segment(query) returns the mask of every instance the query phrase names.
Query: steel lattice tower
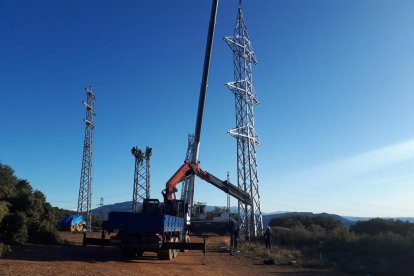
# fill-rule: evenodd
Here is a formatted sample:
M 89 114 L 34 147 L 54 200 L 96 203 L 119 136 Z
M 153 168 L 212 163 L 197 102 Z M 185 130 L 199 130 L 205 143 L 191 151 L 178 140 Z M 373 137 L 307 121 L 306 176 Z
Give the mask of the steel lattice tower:
M 194 176 L 192 176 L 182 181 L 181 199 L 191 207 L 193 205 L 194 195 Z M 192 160 L 194 147 L 194 134 L 188 134 L 188 146 L 185 158 L 185 160 L 190 161 Z
M 152 154 L 152 148 L 146 147 L 145 153 L 138 148 L 134 146 L 131 150 L 132 155 L 135 157 L 134 183 L 133 189 L 132 212 L 139 212 L 140 210 L 138 202 L 143 202 L 144 199 L 150 199 L 150 158 Z
M 92 159 L 93 139 L 94 119 L 95 113 L 93 105 L 94 105 L 95 96 L 91 87 L 85 89 L 87 96 L 87 100 L 82 102 L 86 109 L 85 124 L 85 132 L 83 152 L 82 165 L 81 172 L 79 193 L 78 202 L 77 213 L 85 216 L 86 218 L 89 230 L 91 229 L 91 223 L 92 219 L 91 212 L 92 181 Z
M 223 38 L 233 52 L 234 80 L 233 82 L 226 83 L 226 85 L 233 93 L 235 97 L 236 123 L 236 127 L 228 132 L 232 137 L 237 138 L 237 179 L 238 187 L 249 193 L 252 199 L 252 206 L 246 205 L 238 202 L 238 212 L 240 219 L 241 229 L 249 239 L 251 235 L 255 236 L 263 230 L 262 215 L 260 205 L 259 183 L 258 178 L 256 154 L 256 147 L 259 143 L 254 122 L 254 105 L 259 103 L 254 90 L 252 80 L 252 65 L 258 63 L 250 41 L 242 10 L 241 0 L 239 4 L 234 36 Z

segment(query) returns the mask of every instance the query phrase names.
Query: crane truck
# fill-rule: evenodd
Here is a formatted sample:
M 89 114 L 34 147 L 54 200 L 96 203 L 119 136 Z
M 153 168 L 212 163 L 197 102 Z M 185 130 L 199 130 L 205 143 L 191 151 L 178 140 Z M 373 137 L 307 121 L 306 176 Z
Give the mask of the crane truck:
M 198 243 L 190 242 L 187 232 L 187 225 L 186 220 L 189 210 L 188 204 L 182 200 L 176 199 L 177 185 L 189 177 L 196 176 L 211 184 L 234 197 L 245 204 L 251 205 L 251 199 L 248 193 L 227 181 L 223 181 L 206 171 L 202 170 L 198 158 L 202 123 L 208 82 L 208 78 L 218 4 L 218 0 L 213 0 L 210 18 L 200 93 L 195 130 L 195 136 L 193 156 L 192 160 L 186 160 L 166 183 L 165 188 L 162 192 L 163 202 L 156 199 L 144 199 L 142 213 L 122 212 L 109 212 L 108 220 L 103 223 L 102 239 L 84 237 L 84 244 L 109 245 L 118 246 L 125 257 L 133 257 L 140 256 L 145 252 L 156 252 L 159 259 L 170 260 L 176 256 L 179 250 L 205 250 L 205 243 Z M 112 239 L 105 239 L 105 231 L 118 233 Z

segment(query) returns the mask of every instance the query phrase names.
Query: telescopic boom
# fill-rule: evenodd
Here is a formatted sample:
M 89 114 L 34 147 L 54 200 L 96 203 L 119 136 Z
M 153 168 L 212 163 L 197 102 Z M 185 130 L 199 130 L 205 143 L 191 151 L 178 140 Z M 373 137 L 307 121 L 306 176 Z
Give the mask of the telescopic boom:
M 218 5 L 219 0 L 213 0 L 210 18 L 210 20 L 207 41 L 204 62 L 202 80 L 201 84 L 199 100 L 197 116 L 196 121 L 195 131 L 194 146 L 192 158 L 191 162 L 197 164 L 198 160 L 199 149 L 201 137 L 201 130 L 204 110 L 206 95 L 208 84 L 208 80 L 210 64 L 214 36 Z
M 201 86 L 198 107 L 196 122 L 193 153 L 191 162 L 186 161 L 174 174 L 167 182 L 165 190 L 163 192 L 165 204 L 172 203 L 175 199 L 176 186 L 182 181 L 189 177 L 196 175 L 206 181 L 229 194 L 246 204 L 251 205 L 251 199 L 249 194 L 243 190 L 227 181 L 222 181 L 213 175 L 201 169 L 198 158 L 201 136 L 201 131 L 206 95 L 208 84 L 208 80 L 211 56 L 215 29 L 218 5 L 219 0 L 213 0 L 210 18 L 207 41 L 204 62 Z M 190 196 L 187 203 L 191 206 L 193 202 L 192 194 Z M 193 187 L 190 187 L 190 192 L 192 192 Z

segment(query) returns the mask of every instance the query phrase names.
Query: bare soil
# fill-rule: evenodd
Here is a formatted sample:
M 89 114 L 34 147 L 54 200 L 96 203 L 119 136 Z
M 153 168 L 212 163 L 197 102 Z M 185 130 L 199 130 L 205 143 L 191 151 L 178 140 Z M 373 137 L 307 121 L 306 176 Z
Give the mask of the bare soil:
M 205 275 L 265 275 L 269 274 L 278 275 L 338 275 L 333 271 L 295 268 L 287 266 L 264 265 L 262 260 L 255 258 L 248 258 L 238 254 L 231 255 L 226 252 L 220 252 L 220 248 L 228 245 L 228 237 L 212 237 L 208 239 L 208 249 L 205 266 L 203 263 L 203 253 L 195 251 L 179 252 L 178 257 L 170 261 L 159 261 L 154 253 L 145 253 L 143 257 L 131 260 L 122 258 L 118 248 L 110 247 L 101 248 L 97 246 L 81 247 L 82 234 L 63 233 L 62 237 L 67 241 L 65 245 L 32 245 L 14 246 L 12 252 L 5 254 L 0 260 L 0 275 L 129 275 L 190 275 L 194 276 Z

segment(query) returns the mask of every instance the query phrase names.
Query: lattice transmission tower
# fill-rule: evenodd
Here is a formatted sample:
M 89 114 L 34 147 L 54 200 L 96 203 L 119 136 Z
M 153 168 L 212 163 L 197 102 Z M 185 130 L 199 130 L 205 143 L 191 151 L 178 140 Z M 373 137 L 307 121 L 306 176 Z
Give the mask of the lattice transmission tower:
M 194 198 L 194 176 L 191 176 L 183 181 L 182 183 L 181 198 L 184 202 L 184 203 L 188 203 L 188 206 L 192 207 Z M 194 145 L 194 134 L 188 134 L 188 146 L 185 158 L 186 159 L 184 160 L 191 161 L 193 157 Z
M 242 204 L 239 200 L 238 207 L 238 212 L 240 219 L 241 229 L 249 239 L 251 235 L 256 236 L 258 232 L 263 231 L 262 215 L 260 205 L 259 182 L 258 177 L 256 153 L 256 147 L 259 143 L 254 122 L 254 105 L 259 104 L 253 87 L 252 78 L 252 65 L 258 63 L 250 41 L 242 10 L 242 4 L 240 0 L 239 3 L 235 30 L 233 37 L 225 37 L 224 39 L 233 52 L 234 80 L 233 82 L 226 83 L 226 85 L 233 93 L 235 97 L 236 127 L 227 132 L 237 140 L 237 179 L 238 187 L 249 193 L 252 199 L 252 206 Z
M 94 121 L 94 117 L 96 114 L 94 110 L 94 106 L 95 96 L 91 87 L 88 88 L 85 88 L 87 99 L 83 103 L 86 109 L 86 115 L 84 120 L 85 124 L 85 132 L 83 152 L 82 164 L 80 180 L 80 184 L 78 202 L 77 213 L 82 215 L 86 217 L 87 223 L 89 230 L 91 230 L 91 223 L 92 219 L 91 214 L 91 207 L 92 185 L 92 169 L 93 139 Z
M 147 147 L 145 152 L 141 151 L 138 147 L 134 147 L 130 150 L 135 159 L 134 182 L 133 189 L 132 212 L 139 212 L 141 208 L 140 207 L 139 202 L 143 202 L 144 199 L 150 199 L 150 159 L 152 155 L 152 148 Z

